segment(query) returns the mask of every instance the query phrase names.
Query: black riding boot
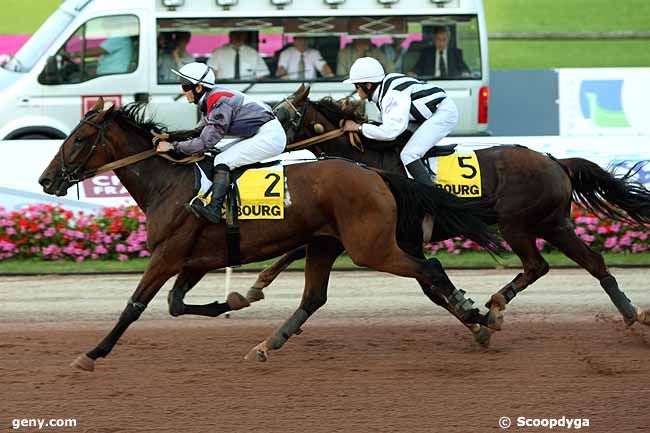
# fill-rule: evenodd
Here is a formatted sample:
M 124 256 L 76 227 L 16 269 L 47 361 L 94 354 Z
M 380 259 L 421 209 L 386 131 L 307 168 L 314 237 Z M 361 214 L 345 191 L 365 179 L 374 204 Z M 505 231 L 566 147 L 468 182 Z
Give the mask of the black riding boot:
M 220 164 L 215 167 L 213 179 L 213 184 L 211 190 L 212 194 L 210 203 L 204 207 L 199 200 L 195 200 L 190 206 L 190 210 L 195 213 L 213 223 L 218 224 L 221 220 L 222 206 L 226 196 L 230 183 L 230 169 L 224 164 Z
M 406 168 L 413 178 L 415 180 L 420 183 L 425 184 L 430 186 L 434 186 L 430 173 L 428 169 L 422 160 L 419 159 L 406 165 Z

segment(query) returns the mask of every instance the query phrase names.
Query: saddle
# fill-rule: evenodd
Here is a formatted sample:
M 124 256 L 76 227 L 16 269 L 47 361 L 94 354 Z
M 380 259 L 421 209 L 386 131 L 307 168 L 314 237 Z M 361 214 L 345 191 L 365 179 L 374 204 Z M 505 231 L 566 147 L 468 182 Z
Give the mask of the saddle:
M 422 158 L 422 159 L 426 161 L 430 158 L 435 157 L 447 156 L 453 154 L 458 144 L 454 142 L 454 144 L 445 145 L 441 146 L 435 146 L 426 153 Z

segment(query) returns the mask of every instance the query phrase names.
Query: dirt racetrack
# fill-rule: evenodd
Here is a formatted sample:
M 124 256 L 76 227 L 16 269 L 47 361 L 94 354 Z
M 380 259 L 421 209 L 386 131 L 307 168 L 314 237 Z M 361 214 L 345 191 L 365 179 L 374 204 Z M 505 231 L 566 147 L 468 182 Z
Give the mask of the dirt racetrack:
M 494 335 L 489 350 L 478 349 L 466 330 L 421 294 L 416 282 L 373 272 L 337 272 L 331 277 L 329 303 L 303 327 L 304 333 L 293 338 L 265 364 L 245 361 L 242 357 L 295 310 L 302 290 L 302 273 L 285 273 L 267 291 L 267 299 L 227 318 L 168 318 L 166 311 L 166 286 L 137 323 L 132 326 L 110 356 L 99 361 L 93 374 L 67 367 L 78 354 L 91 348 L 107 333 L 138 281 L 134 276 L 49 277 L 13 277 L 0 280 L 0 431 L 28 431 L 105 433 L 164 432 L 465 432 L 500 431 L 499 418 L 506 416 L 512 420 L 511 432 L 567 431 L 567 427 L 517 427 L 517 418 L 589 419 L 589 426 L 582 425 L 582 432 L 650 432 L 650 329 L 637 325 L 628 331 L 596 280 L 579 270 L 555 270 L 515 300 L 506 312 L 505 330 Z M 481 304 L 516 273 L 512 271 L 450 271 L 451 279 Z M 649 271 L 641 269 L 612 270 L 629 297 L 640 306 L 650 307 Z M 195 304 L 223 299 L 222 274 L 209 275 L 188 297 Z M 12 428 L 12 419 L 76 419 L 77 427 Z M 233 288 L 244 292 L 255 276 L 235 273 Z

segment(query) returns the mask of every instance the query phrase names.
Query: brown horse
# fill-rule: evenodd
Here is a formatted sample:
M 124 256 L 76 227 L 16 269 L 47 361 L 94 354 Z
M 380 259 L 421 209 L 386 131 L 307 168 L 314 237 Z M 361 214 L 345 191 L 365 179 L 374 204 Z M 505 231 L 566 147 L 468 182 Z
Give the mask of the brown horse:
M 476 334 L 486 335 L 486 318 L 453 285 L 437 260 L 427 260 L 409 255 L 400 248 L 397 243 L 422 242 L 423 221 L 432 218 L 440 230 L 462 234 L 493 251 L 498 251 L 498 242 L 483 221 L 488 213 L 475 203 L 469 204 L 435 188 L 423 186 L 400 176 L 362 168 L 350 162 L 337 159 L 285 166 L 288 193 L 291 198 L 283 220 L 241 221 L 241 262 L 247 263 L 276 257 L 301 245 L 307 245 L 304 295 L 298 311 L 260 348 L 259 357 L 264 360 L 268 350 L 277 349 L 325 302 L 329 274 L 334 260 L 345 249 L 357 264 L 397 275 L 414 278 L 424 287 L 430 296 L 444 300 L 449 310 L 465 323 L 471 323 Z M 121 314 L 116 325 L 96 347 L 76 359 L 73 365 L 86 370 L 93 370 L 97 358 L 107 356 L 130 324 L 137 319 L 165 282 L 174 275 L 179 275 L 168 298 L 170 313 L 174 316 L 185 314 L 216 316 L 248 305 L 244 297 L 235 293 L 229 295 L 226 303 L 216 302 L 204 305 L 188 305 L 183 302 L 184 295 L 209 271 L 227 266 L 225 224 L 213 225 L 193 216 L 183 207 L 194 195 L 194 171 L 191 166 L 174 164 L 162 158 L 152 157 L 133 163 L 134 155 L 151 154 L 151 132 L 157 125 L 143 120 L 141 107 L 133 105 L 120 110 L 104 109 L 101 99 L 65 140 L 39 180 L 47 194 L 65 195 L 70 186 L 117 161 L 131 164 L 115 169 L 116 174 L 147 217 L 147 241 L 151 259 L 138 286 Z
M 594 212 L 642 226 L 650 225 L 650 191 L 630 181 L 635 169 L 618 178 L 588 160 L 577 158 L 559 160 L 520 146 L 496 146 L 475 151 L 480 164 L 484 196 L 493 204 L 496 219 L 489 219 L 487 223 L 497 223 L 502 236 L 521 260 L 524 270 L 489 299 L 486 305 L 490 309 L 488 327 L 499 330 L 503 319 L 502 310 L 520 292 L 548 272 L 549 266 L 536 247 L 536 238 L 545 239 L 595 277 L 609 296 L 629 326 L 637 322 L 650 326 L 650 312 L 635 307 L 619 288 L 617 282 L 607 269 L 602 255 L 590 249 L 575 233 L 570 211 L 572 201 L 579 202 Z M 344 107 L 328 98 L 315 103 L 308 99 L 309 89 L 302 86 L 293 95 L 276 106 L 274 110 L 286 129 L 290 140 L 302 140 L 337 128 L 343 119 L 352 119 L 361 124 L 364 120 L 355 106 Z M 406 133 L 394 142 L 383 142 L 363 138 L 363 151 L 350 145 L 344 137 L 313 146 L 312 150 L 318 155 L 338 156 L 361 162 L 370 166 L 405 175 L 405 171 L 398 154 L 411 134 Z M 262 289 L 270 284 L 291 262 L 304 257 L 304 248 L 299 248 L 287 254 L 262 272 L 246 297 L 252 302 L 263 298 Z M 421 245 L 402 245 L 413 256 L 421 256 Z M 457 234 L 440 232 L 434 227 L 433 240 L 443 240 Z

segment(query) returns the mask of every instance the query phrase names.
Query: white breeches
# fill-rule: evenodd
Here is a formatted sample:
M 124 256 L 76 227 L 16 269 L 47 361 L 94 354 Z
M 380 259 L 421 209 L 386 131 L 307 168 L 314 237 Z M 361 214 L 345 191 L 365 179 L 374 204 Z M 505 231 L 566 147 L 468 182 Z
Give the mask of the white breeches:
M 458 111 L 456 105 L 448 95 L 438 106 L 434 114 L 419 126 L 403 149 L 400 154 L 400 159 L 405 166 L 412 162 L 422 158 L 426 152 L 437 144 L 440 140 L 448 135 L 458 123 Z
M 242 166 L 259 162 L 265 159 L 274 157 L 284 152 L 286 141 L 286 137 L 284 129 L 277 119 L 273 119 L 261 126 L 254 136 L 238 141 L 216 156 L 214 160 L 214 165 L 226 164 L 231 170 Z

